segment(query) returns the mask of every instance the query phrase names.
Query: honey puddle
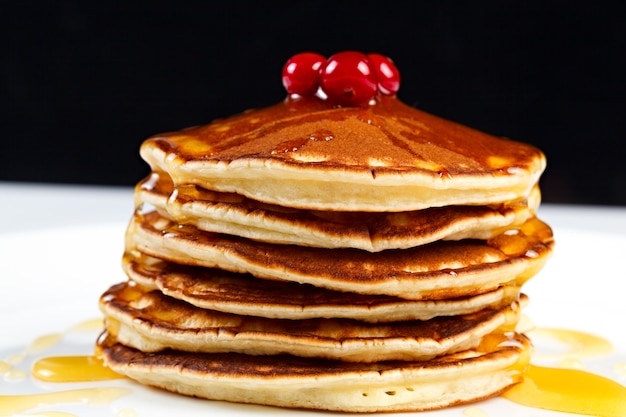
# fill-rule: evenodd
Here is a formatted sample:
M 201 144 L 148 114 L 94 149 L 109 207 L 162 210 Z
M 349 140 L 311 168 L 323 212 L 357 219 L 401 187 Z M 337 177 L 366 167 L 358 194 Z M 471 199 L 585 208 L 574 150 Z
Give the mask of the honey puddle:
M 34 377 L 45 382 L 54 382 L 58 383 L 65 382 L 89 382 L 122 378 L 124 377 L 105 366 L 100 358 L 95 356 L 60 356 L 43 358 L 35 362 L 31 370 Z
M 95 406 L 107 405 L 119 398 L 131 393 L 131 389 L 116 387 L 97 387 L 20 395 L 0 395 L 0 416 L 16 415 L 45 406 L 55 406 L 63 404 L 77 404 Z M 100 359 L 95 356 L 60 356 L 58 357 L 45 357 L 38 360 L 32 365 L 31 372 L 34 377 L 45 382 L 89 382 L 122 378 L 122 376 L 105 367 Z M 28 360 L 30 356 L 44 351 L 53 347 L 60 342 L 66 334 L 73 333 L 99 331 L 102 327 L 102 319 L 95 319 L 78 324 L 64 333 L 54 333 L 41 336 L 32 341 L 24 351 L 12 355 L 0 361 L 0 374 L 4 381 L 16 383 L 29 377 L 27 373 L 14 367 Z M 31 412 L 28 416 L 49 417 L 75 417 L 74 414 L 60 411 Z M 134 416 L 132 410 L 126 409 L 124 416 Z
M 531 338 L 546 339 L 559 342 L 565 349 L 555 353 L 538 352 L 533 358 L 556 362 L 559 367 L 546 367 L 533 364 L 528 367 L 524 381 L 501 395 L 508 400 L 526 406 L 541 409 L 602 417 L 626 417 L 626 387 L 608 378 L 583 371 L 585 358 L 609 355 L 613 351 L 610 342 L 594 335 L 572 330 L 539 328 L 528 332 Z M 70 403 L 105 405 L 132 392 L 129 388 L 99 387 L 26 395 L 0 395 L 0 415 L 10 415 L 32 410 L 44 405 L 51 406 Z M 108 369 L 96 355 L 86 356 L 62 356 L 44 357 L 34 362 L 30 371 L 34 377 L 45 382 L 61 383 L 68 382 L 89 382 L 115 379 L 124 377 Z M 14 378 L 26 378 L 13 366 L 27 359 L 29 355 L 48 349 L 61 341 L 64 333 L 41 336 L 34 340 L 25 351 L 0 361 L 0 372 L 6 380 L 15 374 Z M 67 332 L 75 332 L 101 330 L 102 320 L 93 320 L 74 327 Z M 72 414 L 57 411 L 29 414 L 31 416 L 72 417 Z M 467 408 L 463 414 L 468 417 L 483 417 L 487 414 L 479 408 Z M 120 416 L 134 417 L 137 413 L 131 409 L 124 409 Z M 619 362 L 613 368 L 618 376 L 622 375 L 624 364 Z
M 106 405 L 117 399 L 130 393 L 131 389 L 110 387 L 108 388 L 89 388 L 37 394 L 4 396 L 0 396 L 0 415 L 10 416 L 42 406 L 75 403 L 79 404 L 98 405 Z M 56 412 L 48 412 L 33 415 L 71 416 L 71 414 Z
M 539 328 L 528 333 L 533 338 L 547 339 L 563 343 L 566 348 L 563 352 L 553 353 L 536 353 L 534 359 L 549 359 L 557 362 L 560 367 L 545 367 L 532 364 L 528 367 L 523 381 L 502 394 L 502 397 L 519 404 L 535 408 L 601 417 L 626 417 L 626 387 L 615 381 L 583 370 L 583 359 L 606 355 L 612 352 L 612 346 L 610 342 L 600 337 L 586 333 L 573 330 Z
M 604 377 L 576 369 L 552 368 L 530 365 L 523 381 L 506 392 L 502 396 L 507 399 L 519 404 L 535 408 L 600 417 L 626 417 L 626 388 L 617 382 Z

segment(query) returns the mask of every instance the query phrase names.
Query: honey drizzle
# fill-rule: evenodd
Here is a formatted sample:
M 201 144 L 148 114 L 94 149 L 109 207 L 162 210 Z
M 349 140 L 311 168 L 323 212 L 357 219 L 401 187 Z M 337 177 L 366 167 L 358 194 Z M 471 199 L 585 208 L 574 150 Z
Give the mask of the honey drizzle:
M 104 365 L 101 358 L 94 356 L 60 356 L 58 357 L 48 357 L 40 359 L 34 363 L 31 370 L 34 377 L 45 382 L 87 382 L 125 378 Z
M 127 388 L 122 388 L 106 387 L 104 388 L 89 388 L 47 393 L 23 395 L 4 395 L 0 396 L 0 415 L 4 415 L 8 416 L 34 409 L 41 406 L 73 403 L 93 405 L 105 405 L 121 397 L 129 394 L 131 390 Z M 69 415 L 64 412 L 62 415 Z
M 613 349 L 609 341 L 598 336 L 574 330 L 540 328 L 532 331 L 531 335 L 561 342 L 569 349 L 557 354 L 535 354 L 534 358 L 555 360 L 561 368 L 537 366 L 533 364 L 529 365 L 522 382 L 503 393 L 502 397 L 518 404 L 541 409 L 602 417 L 626 417 L 626 387 L 613 380 L 581 370 L 583 366 L 582 358 L 608 355 Z
M 0 395 L 0 415 L 15 415 L 44 406 L 51 406 L 65 404 L 105 405 L 132 392 L 129 388 L 109 387 L 100 387 L 21 395 Z M 104 366 L 101 359 L 95 356 L 67 356 L 63 357 L 44 357 L 34 362 L 31 371 L 34 377 L 46 382 L 88 382 L 114 379 L 123 377 Z M 5 381 L 14 382 L 25 379 L 28 375 L 24 371 L 13 368 L 28 359 L 30 355 L 36 354 L 51 348 L 60 342 L 67 333 L 76 332 L 94 331 L 102 328 L 102 319 L 94 319 L 77 324 L 63 333 L 53 333 L 40 336 L 33 340 L 24 351 L 12 355 L 0 361 L 0 373 Z M 32 416 L 59 417 L 75 417 L 74 414 L 58 411 L 28 413 Z M 125 415 L 132 416 L 132 410 L 126 409 Z
M 501 395 L 505 398 L 518 404 L 535 408 L 600 417 L 626 417 L 626 388 L 613 380 L 598 375 L 575 369 L 550 368 L 534 365 L 530 365 L 522 382 Z
M 101 329 L 103 325 L 103 320 L 100 318 L 82 322 L 74 326 L 65 332 L 61 333 L 53 333 L 40 336 L 36 338 L 29 344 L 25 350 L 14 354 L 3 360 L 0 360 L 0 373 L 4 373 L 9 371 L 15 366 L 21 363 L 27 359 L 29 355 L 36 354 L 51 348 L 62 340 L 62 339 L 67 333 L 71 333 L 91 331 Z

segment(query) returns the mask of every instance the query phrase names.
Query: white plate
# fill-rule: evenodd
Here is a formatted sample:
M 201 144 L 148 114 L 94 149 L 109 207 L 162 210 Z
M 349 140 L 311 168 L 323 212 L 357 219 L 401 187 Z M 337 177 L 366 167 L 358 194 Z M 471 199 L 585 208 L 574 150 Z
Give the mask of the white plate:
M 200 415 L 241 416 L 267 415 L 320 416 L 317 412 L 278 409 L 192 399 L 167 393 L 122 380 L 83 384 L 60 384 L 44 383 L 31 377 L 29 368 L 37 358 L 65 354 L 91 354 L 98 331 L 93 328 L 87 331 L 69 331 L 73 326 L 101 316 L 96 306 L 98 297 L 109 286 L 125 279 L 120 267 L 125 225 L 122 221 L 23 231 L 12 230 L 0 235 L 0 361 L 14 360 L 16 365 L 0 379 L 0 395 L 30 394 L 88 387 L 127 387 L 132 392 L 114 401 L 98 405 L 88 404 L 60 404 L 37 408 L 26 413 L 58 411 L 80 416 L 176 416 L 183 417 Z M 543 270 L 523 288 L 532 301 L 525 312 L 537 326 L 581 330 L 609 339 L 615 348 L 614 353 L 600 358 L 580 358 L 586 369 L 626 384 L 626 373 L 617 366 L 626 366 L 626 334 L 624 330 L 626 274 L 623 264 L 626 256 L 626 214 L 625 210 L 571 209 L 555 206 L 543 207 L 540 216 L 554 227 L 557 241 L 556 252 Z M 442 417 L 475 415 L 481 411 L 487 416 L 556 416 L 562 414 L 522 407 L 501 398 L 495 398 L 481 403 L 413 415 Z M 60 342 L 42 351 L 20 356 L 36 338 L 53 333 L 64 333 Z M 24 372 L 24 378 L 15 377 L 18 371 Z

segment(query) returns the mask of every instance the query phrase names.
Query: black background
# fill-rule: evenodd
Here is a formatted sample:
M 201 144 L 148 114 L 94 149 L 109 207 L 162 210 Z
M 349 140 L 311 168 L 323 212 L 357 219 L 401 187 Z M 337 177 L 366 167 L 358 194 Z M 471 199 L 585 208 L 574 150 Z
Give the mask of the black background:
M 626 104 L 626 7 L 623 2 L 479 1 L 386 1 L 163 2 L 100 2 L 78 1 L 22 2 L 2 7 L 2 59 L 0 69 L 1 141 L 0 180 L 95 184 L 132 185 L 147 173 L 147 166 L 138 158 L 138 145 L 149 135 L 204 123 L 248 109 L 274 104 L 286 97 L 280 79 L 281 66 L 291 55 L 308 49 L 328 56 L 345 49 L 382 53 L 393 58 L 403 77 L 399 97 L 408 104 L 487 132 L 534 144 L 545 151 L 549 166 L 542 180 L 544 202 L 626 205 Z

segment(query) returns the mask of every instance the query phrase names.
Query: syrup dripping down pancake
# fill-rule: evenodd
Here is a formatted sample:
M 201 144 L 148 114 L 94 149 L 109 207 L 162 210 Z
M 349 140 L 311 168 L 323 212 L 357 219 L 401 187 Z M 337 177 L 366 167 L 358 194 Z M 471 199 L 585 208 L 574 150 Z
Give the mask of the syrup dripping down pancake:
M 471 314 L 451 317 L 439 317 L 424 321 L 417 320 L 377 324 L 361 322 L 350 319 L 311 319 L 301 320 L 273 319 L 236 315 L 198 308 L 187 303 L 164 295 L 159 290 L 146 290 L 130 281 L 113 286 L 103 294 L 100 300 L 100 307 L 106 318 L 106 329 L 122 343 L 145 352 L 154 352 L 169 349 L 196 352 L 234 352 L 258 355 L 272 355 L 286 353 L 302 357 L 317 357 L 354 362 L 375 362 L 385 360 L 428 360 L 435 357 L 476 347 L 488 334 L 512 331 L 519 320 L 521 307 L 517 301 L 497 309 L 487 308 Z
M 111 287 L 99 298 L 106 328 L 96 346 L 107 366 L 144 384 L 203 398 L 286 407 L 351 412 L 425 411 L 492 397 L 521 380 L 532 350 L 529 340 L 518 330 L 520 311 L 528 299 L 519 289 L 542 268 L 553 249 L 552 229 L 534 216 L 540 201 L 538 181 L 546 166 L 545 154 L 531 145 L 489 135 L 405 105 L 395 97 L 400 77 L 396 70 L 383 76 L 382 65 L 395 69 L 388 57 L 350 51 L 328 59 L 312 54 L 320 69 L 307 77 L 316 95 L 289 89 L 296 73 L 282 73 L 289 96 L 281 103 L 180 131 L 155 135 L 142 143 L 140 153 L 152 173 L 135 188 L 136 209 L 127 229 L 123 265 L 129 281 Z M 336 65 L 367 71 L 373 96 L 345 84 L 342 71 L 333 72 Z
M 351 249 L 325 249 L 263 243 L 232 236 L 201 231 L 192 226 L 177 224 L 155 212 L 144 213 L 136 212 L 126 233 L 126 249 L 129 254 L 139 253 L 182 264 L 217 268 L 240 273 L 249 273 L 260 278 L 306 283 L 327 289 L 368 294 L 381 294 L 416 300 L 431 299 L 447 299 L 481 294 L 504 285 L 520 286 L 541 268 L 551 253 L 553 241 L 550 228 L 534 217 L 520 227 L 503 233 L 487 241 L 476 240 L 442 241 L 410 249 L 385 251 L 373 253 Z
M 435 409 L 472 402 L 494 396 L 522 380 L 524 367 L 529 363 L 531 348 L 529 340 L 523 335 L 512 333 L 487 338 L 475 349 L 448 355 L 427 361 L 394 361 L 371 363 L 360 363 L 297 357 L 288 355 L 256 356 L 234 353 L 194 353 L 171 350 L 154 353 L 145 353 L 119 343 L 105 331 L 98 342 L 98 348 L 108 366 L 115 371 L 145 384 L 186 395 L 216 400 L 294 408 L 304 408 L 333 411 L 366 413 L 398 411 L 419 411 Z
M 191 224 L 202 230 L 235 235 L 264 242 L 330 248 L 355 248 L 374 252 L 389 249 L 403 249 L 423 245 L 439 240 L 488 239 L 510 228 L 518 226 L 533 216 L 540 201 L 540 191 L 536 185 L 527 199 L 490 206 L 458 206 L 440 207 L 408 212 L 351 212 L 303 210 L 261 203 L 233 193 L 221 193 L 204 189 L 193 185 L 174 187 L 167 174 L 153 173 L 136 187 L 136 205 L 147 203 L 155 207 L 163 215 L 183 224 Z
M 545 157 L 541 151 L 529 145 L 489 135 L 412 108 L 393 98 L 382 98 L 376 105 L 365 107 L 333 107 L 316 99 L 288 100 L 268 108 L 251 111 L 203 126 L 155 136 L 144 141 L 139 152 L 154 172 L 166 172 L 176 185 L 193 184 L 209 190 L 237 193 L 257 201 L 293 208 L 341 211 L 409 211 L 454 205 L 481 205 L 496 204 L 527 198 L 545 168 Z
M 138 259 L 125 256 L 123 260 L 124 270 L 130 279 L 149 289 L 158 289 L 164 294 L 187 302 L 197 307 L 236 314 L 270 318 L 297 319 L 324 318 L 348 318 L 370 322 L 383 322 L 413 320 L 426 320 L 440 316 L 452 316 L 473 313 L 487 307 L 496 308 L 510 304 L 519 298 L 519 287 L 501 287 L 487 293 L 453 299 L 414 301 L 391 296 L 359 294 L 333 291 L 304 284 L 259 279 L 247 274 L 238 274 L 218 269 L 186 266 L 144 256 Z

